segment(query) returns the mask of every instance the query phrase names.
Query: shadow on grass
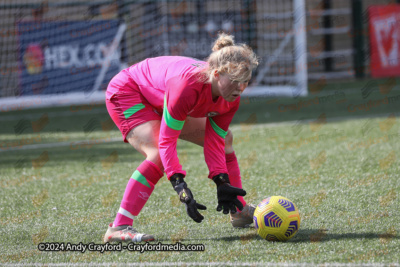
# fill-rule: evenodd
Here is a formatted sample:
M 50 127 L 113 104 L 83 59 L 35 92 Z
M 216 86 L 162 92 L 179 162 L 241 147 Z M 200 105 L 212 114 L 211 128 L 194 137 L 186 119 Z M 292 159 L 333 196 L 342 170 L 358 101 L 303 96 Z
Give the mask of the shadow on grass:
M 299 231 L 296 236 L 289 240 L 288 243 L 310 243 L 325 242 L 333 240 L 348 240 L 365 239 L 381 239 L 385 240 L 394 239 L 399 239 L 400 237 L 394 234 L 382 233 L 384 234 L 372 233 L 329 233 L 329 231 L 318 229 L 305 229 Z M 248 232 L 244 234 L 240 234 L 239 232 L 237 236 L 209 237 L 211 238 L 186 238 L 181 241 L 199 241 L 210 240 L 233 241 L 241 241 L 262 240 L 262 238 L 256 233 L 254 228 L 254 232 Z
M 370 232 L 364 233 L 331 233 L 327 230 L 315 229 L 303 229 L 305 230 L 300 230 L 294 238 L 287 242 L 297 243 L 320 242 L 324 242 L 333 240 L 362 239 L 399 239 L 400 237 L 394 234 L 384 233 L 374 233 Z

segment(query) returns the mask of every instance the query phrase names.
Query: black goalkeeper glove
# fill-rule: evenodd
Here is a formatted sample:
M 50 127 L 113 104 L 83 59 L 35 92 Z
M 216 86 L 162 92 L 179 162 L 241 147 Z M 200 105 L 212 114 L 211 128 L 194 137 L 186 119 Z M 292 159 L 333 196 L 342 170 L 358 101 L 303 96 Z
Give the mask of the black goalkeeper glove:
M 187 214 L 196 222 L 200 223 L 204 218 L 198 211 L 198 209 L 202 210 L 206 210 L 206 206 L 196 202 L 193 197 L 192 192 L 191 192 L 183 178 L 183 174 L 177 173 L 170 177 L 170 181 L 174 189 L 178 194 L 181 202 L 185 204 Z
M 217 211 L 223 210 L 224 215 L 230 212 L 233 214 L 237 212 L 236 206 L 240 211 L 243 209 L 243 204 L 239 201 L 237 197 L 246 195 L 246 191 L 244 190 L 230 185 L 228 174 L 222 173 L 217 175 L 212 178 L 215 183 L 216 183 L 217 187 L 217 192 L 218 202 Z

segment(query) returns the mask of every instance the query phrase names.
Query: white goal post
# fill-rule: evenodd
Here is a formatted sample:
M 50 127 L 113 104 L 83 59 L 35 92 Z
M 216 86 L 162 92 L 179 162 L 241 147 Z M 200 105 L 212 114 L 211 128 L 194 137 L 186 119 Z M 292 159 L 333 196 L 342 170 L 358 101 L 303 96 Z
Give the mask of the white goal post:
M 276 20 L 285 19 L 293 19 L 293 28 L 283 34 L 272 33 L 273 38 L 279 40 L 279 44 L 272 53 L 266 60 L 265 62 L 261 62 L 255 82 L 253 86 L 249 86 L 246 90 L 243 95 L 248 97 L 271 96 L 286 96 L 290 97 L 307 96 L 308 92 L 308 87 L 307 83 L 308 79 L 307 52 L 306 11 L 305 0 L 293 0 L 293 12 L 271 13 L 265 14 L 265 17 Z M 290 85 L 279 84 L 274 86 L 272 85 L 267 86 L 263 85 L 259 85 L 271 70 L 272 65 L 282 58 L 286 58 L 293 59 L 294 63 L 294 70 L 292 75 L 287 77 L 286 81 L 290 81 Z M 289 55 L 285 54 L 284 50 L 291 42 L 294 42 L 293 54 Z

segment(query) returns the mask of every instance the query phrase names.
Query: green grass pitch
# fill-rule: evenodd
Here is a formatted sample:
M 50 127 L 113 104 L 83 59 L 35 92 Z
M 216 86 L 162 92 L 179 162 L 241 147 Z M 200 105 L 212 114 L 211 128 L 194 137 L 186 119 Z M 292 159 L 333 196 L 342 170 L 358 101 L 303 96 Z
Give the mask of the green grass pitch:
M 24 111 L 3 112 L 0 118 L 2 126 L 0 130 L 0 245 L 0 264 L 58 264 L 151 263 L 178 265 L 185 263 L 189 265 L 256 266 L 272 263 L 277 265 L 313 263 L 340 264 L 399 264 L 400 230 L 399 203 L 400 181 L 399 169 L 400 133 L 398 91 L 374 92 L 365 99 L 357 92 L 342 94 L 334 89 L 323 96 L 317 93 L 300 99 L 256 98 L 244 99 L 232 126 L 235 150 L 239 161 L 247 201 L 256 204 L 268 196 L 281 195 L 291 199 L 299 208 L 302 220 L 298 234 L 287 242 L 268 242 L 258 237 L 254 229 L 233 229 L 229 222 L 229 216 L 216 212 L 216 187 L 207 177 L 208 173 L 201 147 L 182 141 L 178 141 L 178 152 L 182 164 L 188 173 L 187 182 L 197 201 L 209 207 L 203 213 L 205 220 L 199 225 L 188 217 L 166 177 L 162 178 L 134 225 L 140 231 L 153 234 L 164 244 L 204 244 L 205 252 L 138 252 L 134 251 L 110 252 L 40 252 L 37 247 L 40 242 L 100 243 L 109 223 L 113 221 L 129 177 L 143 160 L 142 156 L 127 144 L 116 141 L 120 135 L 110 121 L 103 105 L 92 105 Z M 368 110 L 362 109 L 371 100 Z

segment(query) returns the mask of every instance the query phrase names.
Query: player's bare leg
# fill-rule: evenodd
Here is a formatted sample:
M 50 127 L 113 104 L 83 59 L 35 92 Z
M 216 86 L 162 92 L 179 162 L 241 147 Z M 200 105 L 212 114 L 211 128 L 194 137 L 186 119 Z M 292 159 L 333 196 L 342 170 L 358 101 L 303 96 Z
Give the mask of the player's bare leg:
M 184 126 L 182 130 L 179 138 L 196 144 L 200 146 L 204 146 L 204 139 L 206 120 L 208 118 L 196 118 L 188 117 L 185 122 Z M 229 178 L 231 185 L 242 189 L 242 185 L 240 171 L 238 163 L 233 147 L 233 135 L 229 128 L 227 134 L 225 138 L 225 150 L 226 162 L 229 174 Z M 230 214 L 231 223 L 233 227 L 248 227 L 253 221 L 253 216 L 255 209 L 255 205 L 248 205 L 242 196 L 237 197 L 242 203 L 244 207 L 242 211 L 235 214 Z
M 151 241 L 155 240 L 154 236 L 147 234 L 139 233 L 131 227 L 134 219 L 139 213 L 149 198 L 153 190 L 155 185 L 163 175 L 163 168 L 158 151 L 158 139 L 160 127 L 160 121 L 154 120 L 139 125 L 129 132 L 126 138 L 131 145 L 146 158 L 135 171 L 129 180 L 119 209 L 113 224 L 110 225 L 104 238 L 104 242 L 108 242 L 115 241 L 119 242 L 126 241 L 130 242 Z

